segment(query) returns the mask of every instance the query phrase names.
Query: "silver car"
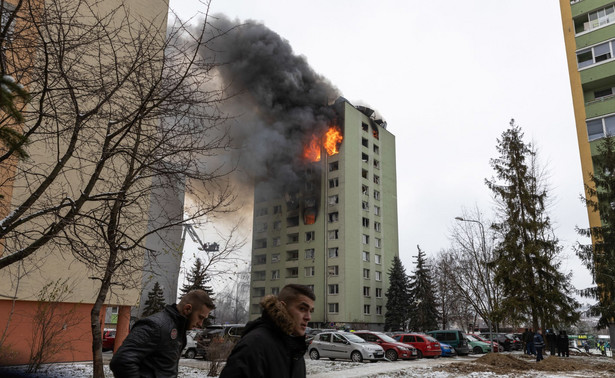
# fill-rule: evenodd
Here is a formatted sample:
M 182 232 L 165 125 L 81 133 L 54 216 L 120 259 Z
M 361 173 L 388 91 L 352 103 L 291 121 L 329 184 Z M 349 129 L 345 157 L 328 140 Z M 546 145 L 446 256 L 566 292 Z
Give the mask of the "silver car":
M 363 339 L 351 333 L 343 332 L 323 332 L 315 336 L 308 348 L 308 352 L 311 359 L 316 360 L 321 357 L 333 360 L 337 358 L 344 359 L 349 359 L 355 362 L 361 362 L 364 360 L 379 361 L 384 359 L 384 352 L 383 348 L 377 345 L 367 342 Z

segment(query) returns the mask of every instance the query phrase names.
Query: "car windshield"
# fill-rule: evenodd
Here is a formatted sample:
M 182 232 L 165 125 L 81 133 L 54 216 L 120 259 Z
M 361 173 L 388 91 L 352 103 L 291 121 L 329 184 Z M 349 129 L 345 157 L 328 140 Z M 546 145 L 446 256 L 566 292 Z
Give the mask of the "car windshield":
M 351 333 L 347 333 L 349 334 L 344 334 L 344 337 L 350 341 L 356 343 L 365 343 L 366 341 L 360 337 L 355 335 Z
M 378 336 L 379 337 L 385 342 L 397 342 L 396 340 L 385 334 L 383 334 L 379 333 Z
M 470 341 L 474 342 L 479 341 L 478 339 L 470 335 L 466 335 L 466 338 Z

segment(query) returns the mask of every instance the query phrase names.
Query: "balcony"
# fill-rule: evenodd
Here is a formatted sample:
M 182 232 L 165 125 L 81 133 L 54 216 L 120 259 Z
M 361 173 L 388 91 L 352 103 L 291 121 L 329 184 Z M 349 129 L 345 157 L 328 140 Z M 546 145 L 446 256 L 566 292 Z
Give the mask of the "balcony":
M 615 71 L 615 59 L 612 58 L 607 61 L 602 62 L 587 67 L 581 70 L 580 71 L 581 82 L 583 86 L 584 90 L 589 88 L 586 84 L 595 82 L 601 80 L 605 80 L 612 76 Z
M 594 118 L 603 115 L 607 114 L 612 113 L 615 108 L 615 95 L 610 95 L 612 96 L 603 97 L 599 99 L 591 101 L 586 104 L 586 118 Z

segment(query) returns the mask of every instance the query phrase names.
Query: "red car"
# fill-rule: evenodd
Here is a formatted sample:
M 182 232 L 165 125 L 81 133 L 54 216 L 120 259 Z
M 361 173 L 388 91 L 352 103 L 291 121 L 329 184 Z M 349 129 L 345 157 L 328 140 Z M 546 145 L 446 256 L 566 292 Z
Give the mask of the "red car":
M 114 345 L 116 333 L 116 329 L 105 329 L 102 335 L 102 350 L 105 351 L 112 350 L 114 349 Z
M 488 344 L 491 344 L 491 341 L 489 339 L 477 334 L 469 334 L 474 337 L 480 341 L 482 341 Z M 495 352 L 500 352 L 500 346 L 498 342 L 496 337 L 494 337 L 494 340 L 492 344 L 492 350 Z
M 387 360 L 394 361 L 399 358 L 409 360 L 418 358 L 418 353 L 416 349 L 410 345 L 406 345 L 395 340 L 389 336 L 379 332 L 369 331 L 355 331 L 354 334 L 369 342 L 379 345 L 385 350 L 385 357 Z
M 394 339 L 405 344 L 413 346 L 418 350 L 418 358 L 429 357 L 440 357 L 442 351 L 439 342 L 434 338 L 428 335 L 419 333 L 410 333 L 406 334 L 399 334 L 394 336 Z

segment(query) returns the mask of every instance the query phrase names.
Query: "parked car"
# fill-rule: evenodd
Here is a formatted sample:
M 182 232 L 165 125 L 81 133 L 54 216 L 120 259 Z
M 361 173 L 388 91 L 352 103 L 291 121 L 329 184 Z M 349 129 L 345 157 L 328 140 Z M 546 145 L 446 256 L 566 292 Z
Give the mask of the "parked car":
M 102 336 L 102 350 L 105 351 L 112 350 L 114 349 L 114 345 L 116 333 L 116 329 L 104 329 Z
M 192 329 L 194 330 L 187 331 L 186 335 L 187 343 L 185 347 L 182 352 L 182 356 L 192 359 L 198 357 L 196 356 L 201 356 L 205 357 L 205 349 L 200 347 L 197 342 L 197 338 L 201 335 L 202 330 Z
M 465 335 L 468 340 L 469 346 L 474 354 L 478 354 L 487 353 L 491 351 L 491 347 L 489 343 L 484 342 L 478 339 L 471 335 L 467 334 Z
M 440 341 L 441 355 L 441 356 L 445 357 L 449 357 L 456 356 L 456 354 L 457 354 L 455 350 L 451 345 L 441 342 Z
M 497 341 L 504 351 L 521 350 L 522 348 L 522 343 L 514 338 L 512 334 L 498 333 L 493 333 L 493 339 Z M 487 334 L 481 334 L 482 337 L 487 338 L 490 336 Z
M 355 331 L 354 334 L 369 342 L 374 343 L 382 347 L 385 352 L 385 358 L 391 361 L 395 361 L 399 358 L 409 360 L 418 358 L 417 349 L 411 345 L 408 345 L 397 341 L 389 336 L 379 332 L 367 331 Z
M 337 332 L 323 332 L 315 335 L 308 349 L 308 354 L 312 360 L 316 360 L 321 357 L 333 360 L 338 358 L 343 359 L 349 359 L 355 362 L 361 362 L 364 360 L 378 361 L 384 359 L 384 349 L 380 346 L 367 342 L 362 338 L 352 333 L 336 331 Z
M 405 344 L 411 345 L 417 349 L 418 358 L 429 357 L 440 357 L 442 352 L 440 344 L 437 340 L 430 336 L 425 334 L 415 333 L 406 333 L 402 334 L 398 334 L 394 336 L 394 339 Z
M 503 350 L 502 348 L 496 340 L 494 336 L 494 340 L 492 343 L 489 339 L 489 335 L 486 335 L 486 338 L 481 335 L 475 334 L 471 334 L 473 337 L 488 344 L 491 344 L 493 352 L 499 352 Z
M 430 331 L 426 333 L 433 337 L 440 342 L 446 343 L 452 346 L 455 350 L 458 355 L 468 355 L 470 351 L 467 340 L 464 333 L 459 330 L 439 330 L 435 331 Z

